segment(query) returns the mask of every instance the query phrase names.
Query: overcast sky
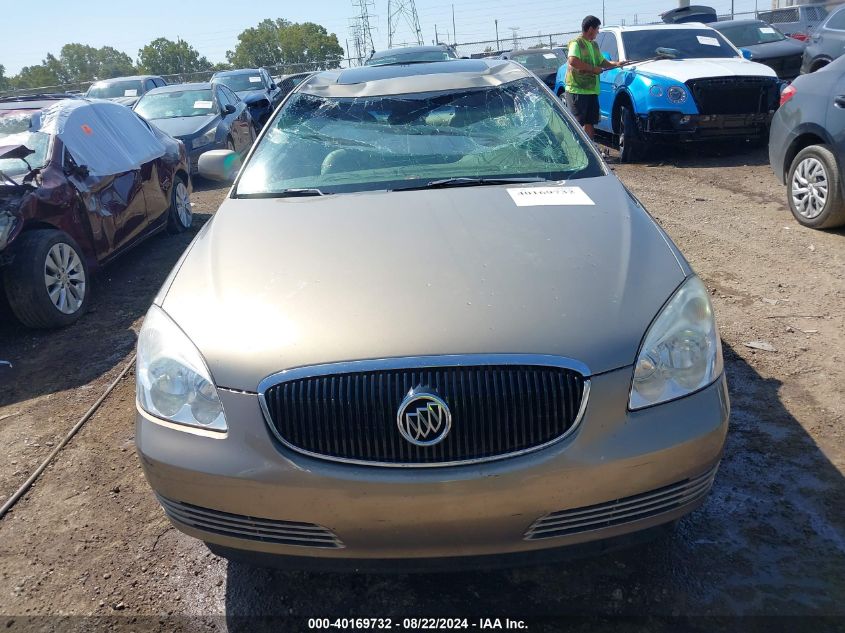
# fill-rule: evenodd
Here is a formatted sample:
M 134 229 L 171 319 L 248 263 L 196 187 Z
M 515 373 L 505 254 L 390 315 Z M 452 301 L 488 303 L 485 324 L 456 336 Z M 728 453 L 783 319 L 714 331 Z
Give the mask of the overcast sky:
M 123 51 L 136 61 L 138 49 L 157 37 L 183 38 L 212 62 L 225 61 L 225 52 L 234 48 L 238 33 L 266 18 L 282 17 L 295 22 L 312 21 L 321 24 L 337 35 L 341 45 L 345 47 L 350 17 L 356 12 L 351 0 L 278 1 L 182 0 L 87 0 L 81 3 L 62 0 L 40 0 L 35 3 L 16 0 L 2 0 L 3 29 L 0 38 L 0 64 L 6 66 L 6 76 L 17 74 L 21 67 L 40 63 L 49 51 L 57 55 L 63 43 L 76 42 L 98 47 L 108 45 Z M 602 0 L 586 0 L 577 3 L 560 0 L 459 0 L 454 2 L 456 39 L 459 43 L 495 38 L 494 20 L 498 19 L 500 38 L 511 35 L 511 27 L 519 27 L 519 35 L 564 32 L 578 28 L 583 15 L 588 12 L 602 17 Z M 605 0 L 606 23 L 619 24 L 623 18 L 631 24 L 635 14 L 640 22 L 654 21 L 660 12 L 676 6 L 677 0 Z M 433 41 L 436 26 L 442 40 L 452 40 L 452 2 L 445 0 L 416 0 L 425 43 Z M 373 25 L 376 48 L 387 47 L 387 0 L 375 0 Z M 720 12 L 730 12 L 731 0 L 706 1 Z M 736 11 L 755 9 L 755 0 L 735 0 Z M 399 41 L 411 38 L 410 31 L 406 27 L 398 35 Z M 761 8 L 770 2 L 759 0 Z

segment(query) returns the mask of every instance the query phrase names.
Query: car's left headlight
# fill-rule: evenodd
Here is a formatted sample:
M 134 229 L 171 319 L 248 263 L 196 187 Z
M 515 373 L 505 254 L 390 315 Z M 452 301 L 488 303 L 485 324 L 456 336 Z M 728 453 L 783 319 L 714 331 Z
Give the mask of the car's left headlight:
M 227 426 L 222 405 L 208 369 L 199 351 L 186 335 L 163 310 L 153 304 L 146 316 L 138 340 L 136 366 L 137 397 L 139 406 L 150 415 L 170 422 L 217 431 L 227 431 Z
M 216 127 L 214 127 L 193 140 L 193 147 L 201 147 L 209 144 L 215 142 L 216 138 Z
M 687 94 L 685 89 L 679 86 L 670 86 L 666 91 L 666 95 L 669 101 L 673 103 L 679 104 L 685 102 L 687 98 Z
M 676 399 L 701 389 L 715 381 L 723 372 L 723 359 L 720 339 L 706 287 L 697 276 L 693 276 L 685 281 L 663 308 L 648 330 L 636 361 L 628 409 L 633 410 Z

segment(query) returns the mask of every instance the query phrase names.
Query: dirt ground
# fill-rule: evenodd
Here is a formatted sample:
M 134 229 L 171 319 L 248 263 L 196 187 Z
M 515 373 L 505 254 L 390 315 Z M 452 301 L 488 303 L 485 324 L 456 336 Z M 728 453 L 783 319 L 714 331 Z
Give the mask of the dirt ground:
M 716 147 L 673 153 L 660 162 L 612 166 L 678 244 L 711 291 L 724 343 L 732 406 L 731 426 L 724 460 L 706 505 L 681 521 L 675 532 L 639 548 L 554 565 L 494 572 L 388 576 L 267 571 L 229 563 L 211 554 L 203 545 L 170 527 L 143 478 L 133 446 L 134 377 L 131 371 L 0 526 L 0 623 L 9 630 L 88 630 L 102 626 L 155 630 L 256 631 L 255 615 L 288 617 L 276 630 L 307 630 L 306 618 L 335 616 L 404 617 L 434 616 L 557 618 L 561 616 L 827 616 L 833 620 L 813 620 L 806 630 L 845 626 L 845 332 L 845 232 L 813 232 L 793 221 L 763 150 Z M 193 195 L 196 215 L 192 231 L 180 237 L 158 236 L 99 275 L 92 311 L 67 330 L 30 332 L 5 319 L 0 326 L 0 360 L 13 362 L 13 369 L 0 366 L 0 501 L 9 496 L 128 363 L 145 309 L 178 256 L 225 195 L 226 189 L 207 186 Z M 650 630 L 675 630 L 671 620 L 658 620 Z M 774 352 L 747 347 L 747 343 L 767 342 Z M 102 616 L 100 620 L 58 616 Z

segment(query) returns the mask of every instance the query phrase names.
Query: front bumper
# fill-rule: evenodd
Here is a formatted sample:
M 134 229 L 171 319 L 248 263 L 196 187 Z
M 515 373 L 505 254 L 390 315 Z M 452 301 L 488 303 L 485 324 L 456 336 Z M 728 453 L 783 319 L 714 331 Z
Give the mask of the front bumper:
M 219 390 L 230 429 L 224 437 L 207 437 L 169 428 L 138 413 L 136 427 L 137 448 L 147 480 L 166 505 L 175 527 L 190 535 L 225 548 L 266 554 L 333 559 L 337 562 L 356 560 L 424 559 L 526 553 L 623 535 L 673 521 L 702 504 L 721 455 L 727 430 L 729 403 L 724 376 L 712 385 L 683 399 L 635 412 L 627 411 L 631 367 L 592 377 L 590 400 L 578 431 L 565 441 L 527 455 L 480 464 L 440 468 L 402 469 L 347 465 L 306 457 L 279 445 L 266 426 L 256 395 Z M 627 508 L 631 497 L 642 498 L 686 481 L 705 481 L 700 495 L 646 514 L 615 513 L 618 518 L 548 538 L 532 538 L 530 530 L 539 519 L 569 510 L 595 512 L 590 506 Z M 302 535 L 323 534 L 323 546 L 292 544 Z M 202 517 L 206 529 L 197 529 L 196 516 Z M 334 537 L 340 545 L 325 544 Z
M 720 139 L 760 137 L 766 134 L 774 113 L 737 114 L 733 115 L 712 115 L 686 114 L 670 111 L 654 111 L 640 118 L 641 131 L 647 137 L 651 137 L 655 140 L 680 141 L 713 140 Z

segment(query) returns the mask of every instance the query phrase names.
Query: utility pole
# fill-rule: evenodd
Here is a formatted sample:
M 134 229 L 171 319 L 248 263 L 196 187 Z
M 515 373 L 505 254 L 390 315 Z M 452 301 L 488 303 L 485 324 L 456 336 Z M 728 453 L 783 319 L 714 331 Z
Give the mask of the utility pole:
M 602 0 L 602 25 L 606 24 L 605 23 L 605 0 Z
M 498 20 L 496 19 L 493 21 L 495 22 L 496 42 L 497 46 L 496 47 L 497 53 L 501 48 L 499 41 L 498 24 Z
M 439 40 L 437 26 L 436 24 L 434 25 L 435 31 L 435 36 L 433 44 L 436 45 L 438 44 Z
M 417 45 L 423 45 L 423 39 L 418 16 L 414 0 L 388 0 L 388 48 L 392 48 L 396 39 L 400 21 L 404 21 L 413 33 Z
M 457 43 L 456 32 L 455 21 L 455 17 L 454 4 L 452 4 L 452 20 L 453 24 L 452 39 L 452 43 L 455 44 Z
M 511 50 L 518 50 L 518 42 L 517 33 L 520 28 L 521 27 L 508 27 L 512 32 L 512 37 L 513 49 Z

